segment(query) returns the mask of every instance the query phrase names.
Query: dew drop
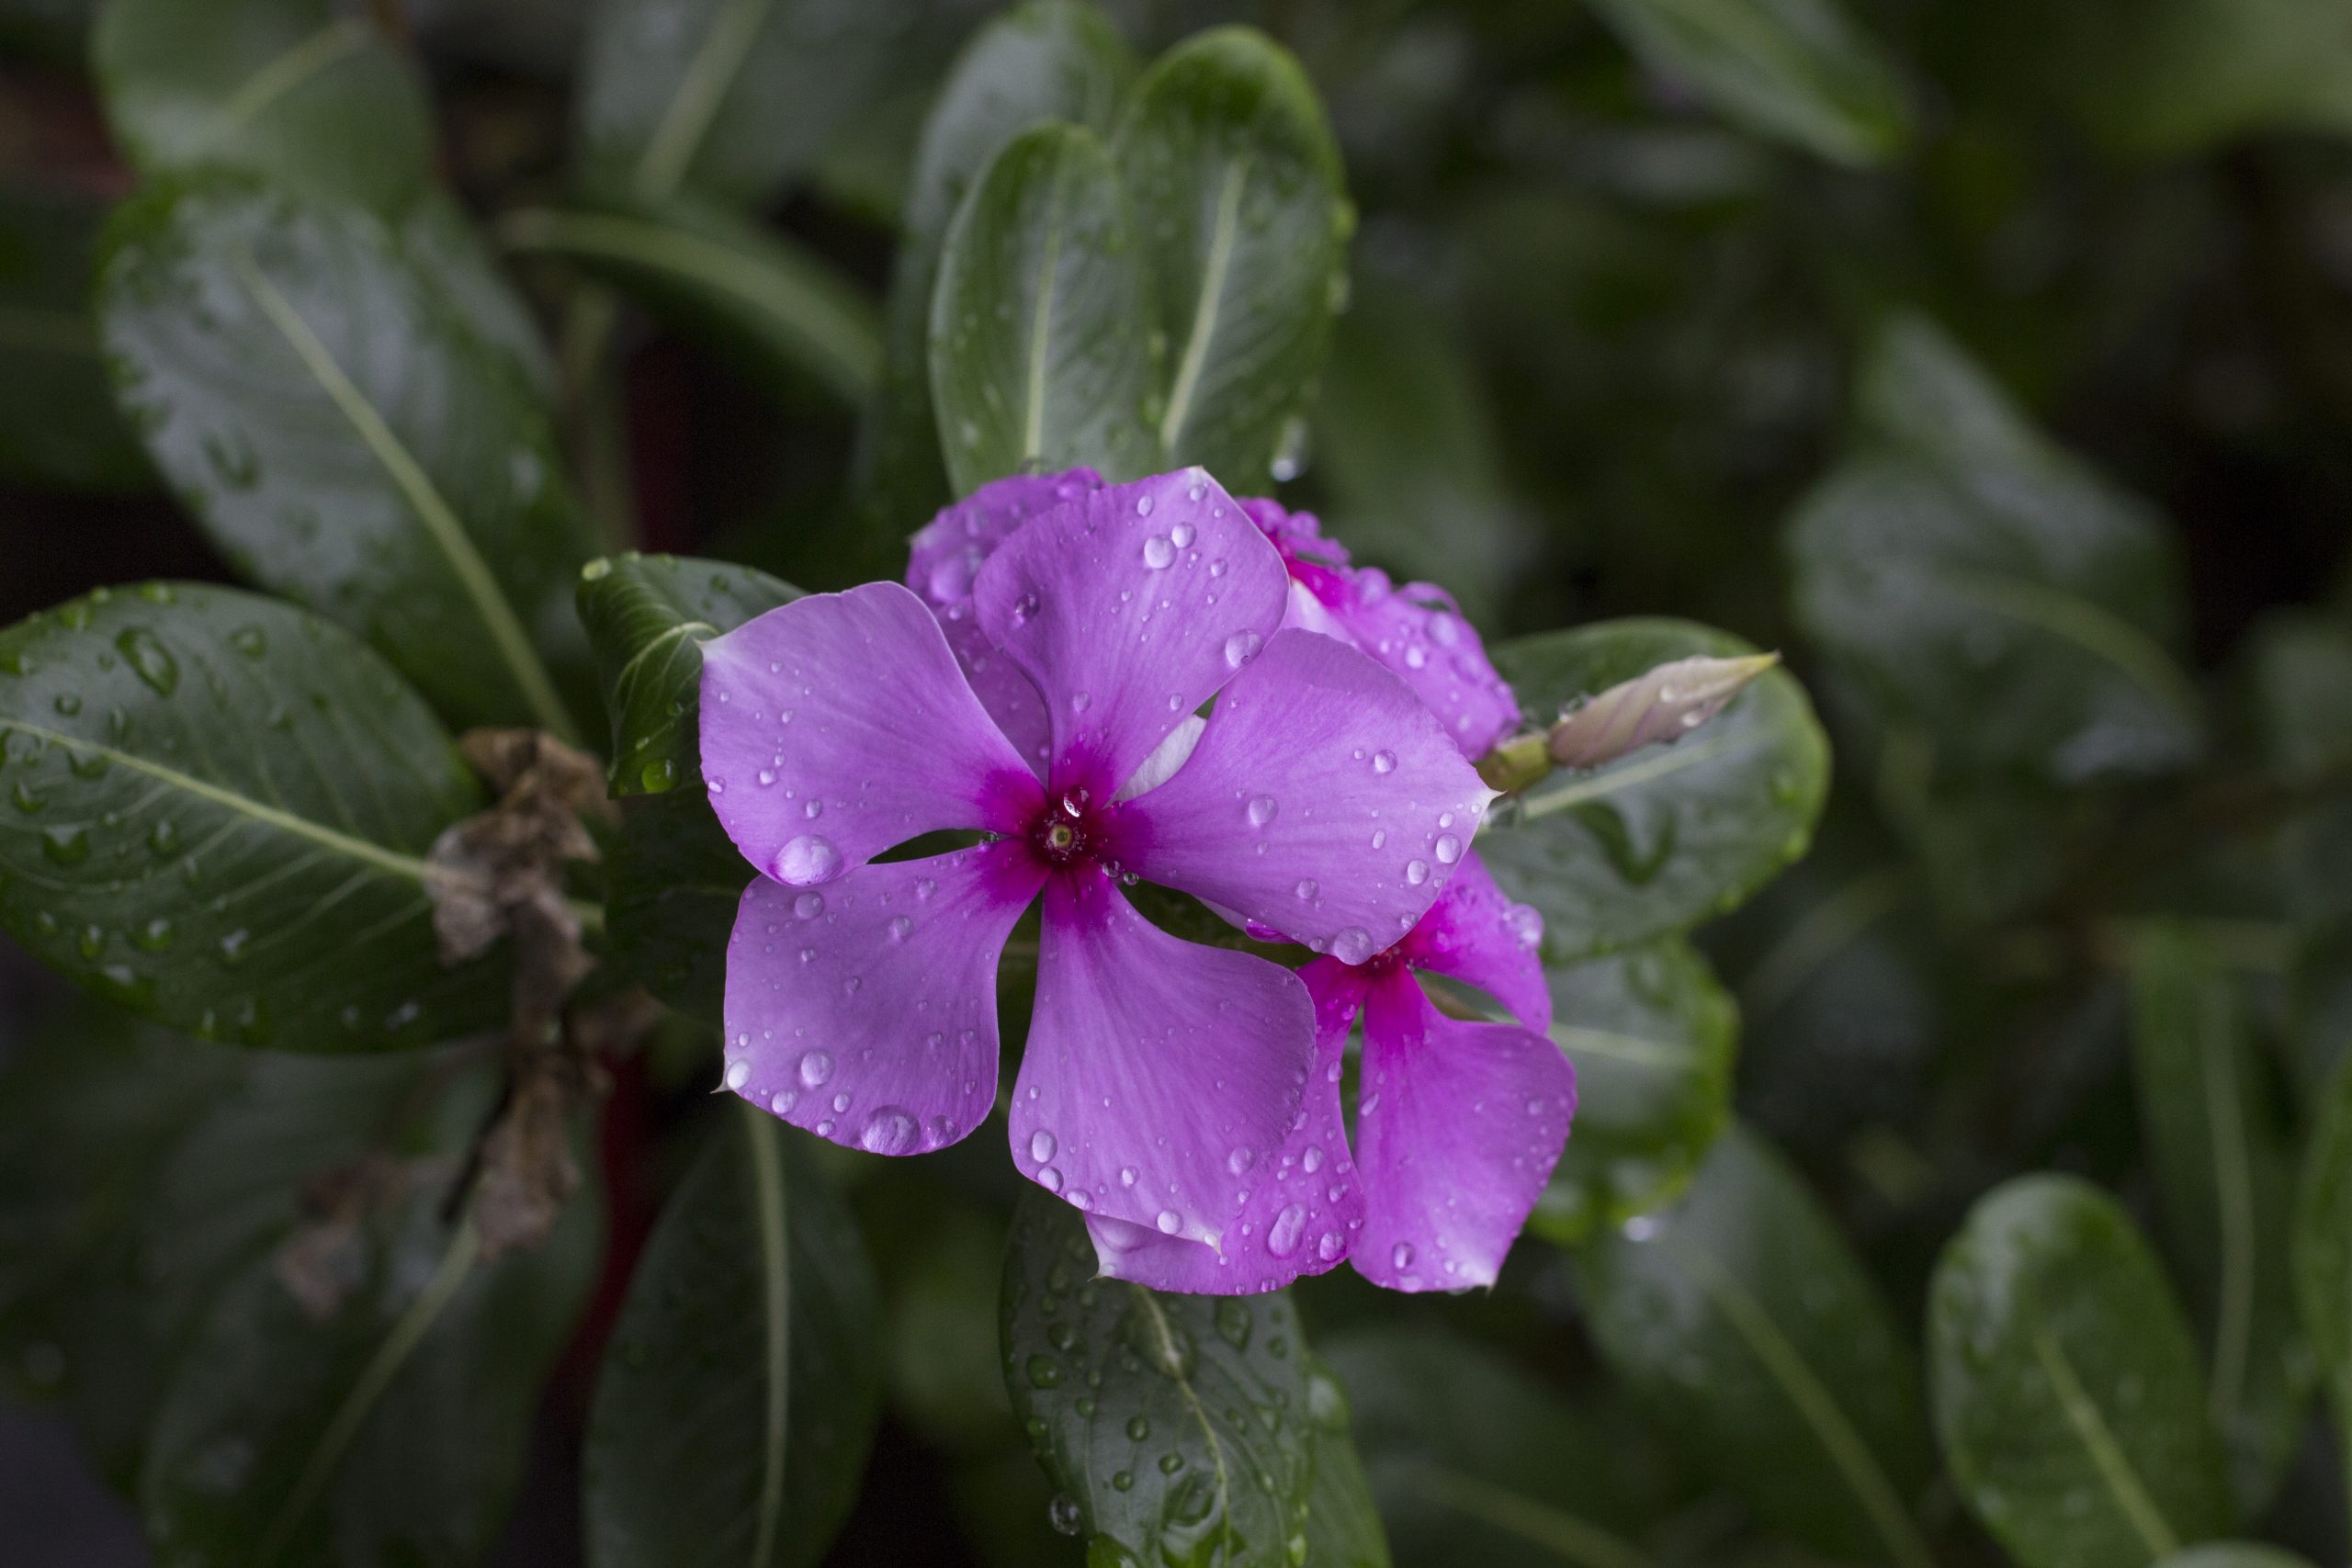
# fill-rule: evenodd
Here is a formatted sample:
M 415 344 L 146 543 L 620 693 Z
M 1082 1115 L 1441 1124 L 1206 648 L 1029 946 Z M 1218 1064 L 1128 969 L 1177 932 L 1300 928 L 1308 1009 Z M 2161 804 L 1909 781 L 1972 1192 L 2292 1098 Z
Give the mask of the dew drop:
M 1238 670 L 1257 657 L 1263 646 L 1263 637 L 1254 631 L 1245 630 L 1234 634 L 1226 640 L 1224 647 L 1224 658 L 1229 669 Z
M 1147 539 L 1143 547 L 1142 556 L 1146 567 L 1155 570 L 1166 569 L 1173 562 L 1175 552 L 1174 547 L 1167 536 L 1156 535 Z
M 1400 1242 L 1392 1249 L 1391 1261 L 1393 1268 L 1400 1271 L 1410 1268 L 1415 1257 L 1415 1250 L 1411 1244 Z
M 1317 882 L 1311 878 L 1300 880 L 1296 885 L 1295 891 L 1296 897 L 1302 901 L 1312 901 L 1317 896 L 1319 889 Z
M 1393 752 L 1384 750 L 1375 752 L 1372 759 L 1372 766 L 1375 773 L 1385 774 L 1393 772 L 1396 765 L 1396 758 Z
M 919 1132 L 915 1117 L 899 1107 L 882 1106 L 870 1113 L 860 1134 L 860 1145 L 869 1152 L 880 1155 L 900 1155 L 909 1152 L 916 1143 Z
M 1155 1222 L 1161 1234 L 1174 1235 L 1182 1229 L 1182 1222 L 1181 1214 L 1172 1209 L 1163 1209 L 1158 1214 Z
M 841 856 L 828 840 L 815 835 L 803 835 L 792 839 L 775 857 L 771 869 L 775 878 L 788 886 L 805 886 L 827 882 L 839 874 L 842 869 Z
M 822 914 L 826 906 L 823 895 L 810 891 L 797 895 L 793 904 L 794 914 L 801 920 L 811 920 Z
M 1430 874 L 1430 868 L 1427 863 L 1419 859 L 1414 859 L 1407 863 L 1405 870 L 1406 880 L 1409 885 L 1418 886 L 1426 883 Z
M 729 1065 L 725 1076 L 726 1088 L 738 1090 L 743 1088 L 748 1079 L 750 1069 L 749 1063 L 739 1060 Z
M 1456 835 L 1445 834 L 1437 839 L 1433 851 L 1436 859 L 1442 864 L 1453 864 L 1459 860 L 1462 851 L 1461 840 Z
M 1057 1146 L 1056 1137 L 1051 1132 L 1042 1129 L 1034 1133 L 1029 1146 L 1032 1160 L 1042 1165 L 1051 1159 Z
M 1375 950 L 1373 938 L 1363 928 L 1351 926 L 1344 929 L 1333 937 L 1330 949 L 1332 956 L 1350 965 L 1360 964 L 1372 956 Z
M 1193 542 L 1196 536 L 1196 529 L 1190 524 L 1179 524 L 1171 527 L 1170 536 L 1172 544 L 1178 548 L 1189 547 Z
M 1295 1203 L 1286 1206 L 1279 1213 L 1268 1232 L 1266 1245 L 1268 1251 L 1276 1258 L 1287 1258 L 1296 1250 L 1306 1218 L 1306 1209 Z
M 804 1055 L 798 1065 L 798 1075 L 803 1085 L 811 1089 L 820 1087 L 830 1079 L 833 1066 L 832 1058 L 827 1051 L 813 1050 Z
M 1248 803 L 1246 809 L 1247 819 L 1252 827 L 1263 827 L 1274 819 L 1278 811 L 1278 803 L 1272 795 L 1261 795 L 1251 798 Z

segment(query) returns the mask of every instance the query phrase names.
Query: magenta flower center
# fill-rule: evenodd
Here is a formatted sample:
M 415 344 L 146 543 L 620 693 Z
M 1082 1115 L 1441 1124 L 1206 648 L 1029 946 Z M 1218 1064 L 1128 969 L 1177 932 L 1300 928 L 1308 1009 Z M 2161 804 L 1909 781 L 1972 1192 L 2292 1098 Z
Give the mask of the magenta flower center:
M 1091 808 L 1090 791 L 1082 787 L 1067 791 L 1046 804 L 1031 823 L 1025 838 L 1047 864 L 1060 870 L 1095 860 L 1108 839 L 1105 817 Z

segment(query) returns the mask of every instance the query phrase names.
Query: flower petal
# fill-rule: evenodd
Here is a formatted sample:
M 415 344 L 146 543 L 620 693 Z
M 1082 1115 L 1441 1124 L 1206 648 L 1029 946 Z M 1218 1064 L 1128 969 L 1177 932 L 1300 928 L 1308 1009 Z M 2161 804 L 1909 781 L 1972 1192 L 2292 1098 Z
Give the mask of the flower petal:
M 1106 801 L 1180 721 L 1224 685 L 1280 626 L 1288 587 L 1279 554 L 1204 469 L 1194 468 L 1086 494 L 1036 519 L 1006 540 L 981 570 L 974 590 L 981 626 L 989 638 L 1028 673 L 1045 697 L 1054 738 L 1053 789 L 1083 788 Z
M 1364 1200 L 1349 1147 L 1340 1093 L 1343 1053 L 1362 989 L 1352 971 L 1328 958 L 1311 964 L 1347 977 L 1320 991 L 1308 983 L 1317 1002 L 1317 1055 L 1290 1134 L 1272 1158 L 1253 1157 L 1242 1173 L 1251 1190 L 1236 1221 L 1226 1231 L 1222 1252 L 1200 1242 L 1163 1235 L 1155 1228 L 1091 1212 L 1087 1218 L 1102 1274 L 1163 1291 L 1204 1294 L 1258 1293 L 1282 1288 L 1298 1277 L 1328 1271 L 1345 1258 L 1363 1224 Z
M 1183 942 L 1148 922 L 1099 871 L 1055 876 L 1046 886 L 1035 1008 L 1009 1118 L 1017 1168 L 1084 1210 L 1216 1247 L 1242 1214 L 1253 1160 L 1283 1146 L 1299 1108 L 1315 1049 L 1315 1013 L 1303 986 L 1282 967 L 1252 955 Z
M 1463 855 L 1492 795 L 1408 688 L 1363 655 L 1329 637 L 1285 630 L 1222 692 L 1195 749 L 1167 784 L 1120 807 L 1113 852 L 1122 867 L 1217 904 L 1353 964 L 1401 939 L 1424 914 Z
M 1000 1048 L 995 979 L 1001 949 L 1044 879 L 1034 862 L 1015 845 L 996 842 L 930 859 L 865 865 L 823 888 L 794 889 L 756 878 L 745 892 L 729 950 L 725 1005 L 728 1088 L 793 1123 L 842 1145 L 890 1155 L 922 1153 L 962 1139 L 993 1109 Z
M 1366 998 L 1362 1088 L 1356 1123 L 1358 1160 L 1367 1200 L 1366 1224 L 1351 1258 L 1356 1269 L 1377 1283 L 1402 1291 L 1447 1290 L 1490 1284 L 1556 1163 L 1570 1126 L 1576 1098 L 1575 1073 L 1564 1053 L 1545 1035 L 1510 1025 L 1459 1021 L 1441 1015 L 1408 973 L 1399 969 L 1374 987 Z
M 1442 975 L 1484 990 L 1510 1010 L 1526 1028 L 1539 1032 L 1550 1029 L 1553 999 L 1541 965 L 1542 916 L 1531 907 L 1511 901 L 1497 886 L 1476 853 L 1465 855 L 1444 892 L 1403 943 L 1403 956 L 1412 967 Z
M 1398 675 L 1436 715 L 1465 757 L 1480 757 L 1521 724 L 1516 695 L 1491 665 L 1479 636 L 1444 590 L 1421 582 L 1395 587 L 1379 569 L 1363 568 L 1351 572 L 1336 599 L 1321 594 L 1330 614 L 1363 649 Z
M 714 809 L 739 849 L 767 875 L 796 886 L 825 883 L 889 848 L 932 830 L 959 828 L 1017 831 L 1043 804 L 1038 782 L 975 698 L 928 607 L 897 583 L 872 583 L 842 593 L 812 596 L 781 606 L 704 645 L 701 750 Z
M 974 581 L 988 558 L 1006 538 L 1037 515 L 1102 487 L 1102 477 L 1092 469 L 1081 468 L 1053 475 L 1014 475 L 989 482 L 963 500 L 945 508 L 910 538 L 907 584 L 937 611 L 970 599 Z
M 940 513 L 910 540 L 907 582 L 934 611 L 978 697 L 1025 760 L 1042 775 L 1051 739 L 1044 702 L 1035 684 L 1019 667 L 997 652 L 979 625 L 971 599 L 972 584 L 990 554 L 1017 529 L 1040 513 L 1102 486 L 1101 475 L 1087 468 L 1050 476 L 1016 475 L 992 481 Z

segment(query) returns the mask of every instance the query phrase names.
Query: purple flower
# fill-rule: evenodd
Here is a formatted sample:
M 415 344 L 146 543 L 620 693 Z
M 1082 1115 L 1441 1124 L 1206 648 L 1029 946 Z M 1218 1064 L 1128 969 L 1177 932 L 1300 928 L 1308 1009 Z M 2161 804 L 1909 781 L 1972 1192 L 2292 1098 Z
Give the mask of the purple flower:
M 1412 693 L 1372 660 L 1325 637 L 1280 630 L 1288 587 L 1280 555 L 1209 476 L 1198 468 L 1123 486 L 1044 492 L 969 579 L 970 656 L 1005 661 L 1030 685 L 1038 741 L 1023 748 L 967 679 L 932 608 L 896 583 L 797 600 L 705 645 L 702 750 L 714 809 L 761 876 L 745 891 L 728 957 L 726 1085 L 820 1136 L 883 1154 L 922 1153 L 967 1135 L 994 1105 L 998 1047 L 994 974 L 1001 945 L 1032 899 L 1044 897 L 1035 1007 L 1009 1115 L 1021 1171 L 1083 1211 L 1214 1255 L 1252 1198 L 1253 1167 L 1291 1134 L 1316 1055 L 1314 1009 L 1302 981 L 1263 958 L 1179 942 L 1143 919 L 1118 890 L 1122 878 L 1147 877 L 1292 931 L 1344 969 L 1416 925 L 1446 881 L 1442 840 L 1470 831 L 1491 795 Z M 983 842 L 924 858 L 876 861 L 883 852 L 951 829 L 981 830 Z M 930 552 L 943 587 L 961 587 L 954 550 Z
M 1241 503 L 1282 553 L 1294 587 L 1284 625 L 1324 633 L 1362 649 L 1402 678 L 1444 722 L 1466 756 L 1480 757 L 1520 724 L 1517 701 L 1487 658 L 1482 640 L 1447 592 L 1428 583 L 1396 585 L 1378 568 L 1352 566 L 1344 546 L 1324 536 L 1313 514 L 1288 512 L 1272 501 L 1250 499 Z

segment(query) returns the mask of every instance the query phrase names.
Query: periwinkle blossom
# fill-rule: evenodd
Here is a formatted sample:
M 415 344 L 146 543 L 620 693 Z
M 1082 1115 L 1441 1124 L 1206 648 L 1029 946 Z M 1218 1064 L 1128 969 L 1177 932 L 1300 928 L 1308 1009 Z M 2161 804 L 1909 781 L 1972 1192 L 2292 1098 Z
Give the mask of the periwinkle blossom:
M 1547 1035 L 1552 1004 L 1538 956 L 1541 916 L 1504 897 L 1468 846 L 1474 823 L 1447 825 L 1407 878 L 1456 874 L 1413 930 L 1359 965 L 1319 956 L 1298 972 L 1317 1006 L 1316 1060 L 1283 1144 L 1246 1162 L 1247 1199 L 1219 1249 L 1097 1212 L 1087 1218 L 1104 1273 L 1166 1290 L 1212 1293 L 1266 1286 L 1348 1259 L 1365 1277 L 1399 1291 L 1453 1290 L 1491 1283 L 1560 1156 L 1577 1103 L 1574 1068 Z M 1422 584 L 1396 590 L 1377 569 L 1356 567 L 1311 517 L 1258 499 L 1240 503 L 1282 554 L 1290 582 L 1283 624 L 1365 649 L 1413 686 L 1467 758 L 1477 757 L 1519 723 L 1518 703 L 1449 599 Z M 943 514 L 913 540 L 910 573 L 955 637 L 971 619 L 968 584 L 998 544 L 1039 507 L 1101 484 L 1090 471 L 997 481 Z M 1437 1007 L 1416 976 L 1423 972 L 1463 982 L 1502 1004 L 1517 1022 L 1457 1018 Z M 1013 723 L 1041 703 L 1003 676 L 986 638 L 967 634 L 959 644 L 979 688 L 992 667 Z M 1345 1044 L 1359 1017 L 1364 1036 L 1353 1150 L 1340 1096 Z M 1266 941 L 1297 936 L 1285 920 L 1241 916 L 1247 930 Z
M 1045 753 L 1023 752 L 974 692 L 930 607 L 889 582 L 796 601 L 704 645 L 702 761 L 719 821 L 762 874 L 744 893 L 727 960 L 727 1087 L 822 1137 L 882 1154 L 922 1153 L 966 1136 L 994 1106 L 999 1044 L 994 976 L 1001 946 L 1031 901 L 1044 897 L 1035 1005 L 1008 1121 L 1023 1174 L 1093 1216 L 1215 1252 L 1250 1201 L 1254 1164 L 1290 1135 L 1316 1055 L 1314 1008 L 1300 979 L 1265 958 L 1179 941 L 1146 920 L 1119 891 L 1122 880 L 1145 877 L 1284 929 L 1344 967 L 1416 925 L 1444 886 L 1440 843 L 1469 829 L 1492 796 L 1425 707 L 1392 673 L 1331 639 L 1281 628 L 1288 581 L 1279 554 L 1208 475 L 1196 469 L 1053 499 L 1001 541 L 971 579 L 968 608 L 992 657 L 1009 660 L 1035 690 Z M 982 841 L 915 859 L 877 859 L 932 833 L 977 829 Z M 1280 1277 L 1236 1277 L 1226 1290 L 1262 1290 Z M 1174 734 L 1189 750 L 1154 758 Z

